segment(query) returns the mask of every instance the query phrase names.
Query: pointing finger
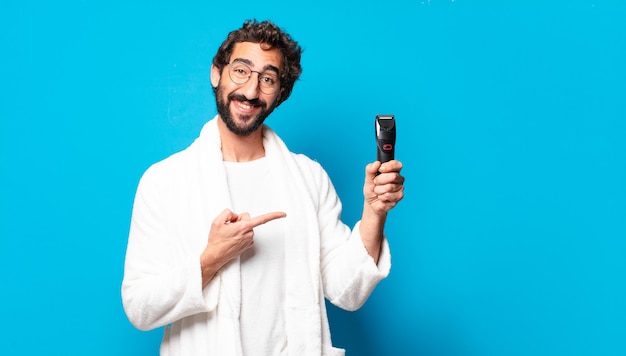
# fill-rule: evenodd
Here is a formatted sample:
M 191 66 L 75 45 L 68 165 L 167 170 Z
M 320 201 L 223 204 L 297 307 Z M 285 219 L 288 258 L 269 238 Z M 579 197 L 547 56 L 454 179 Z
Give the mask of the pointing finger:
M 249 220 L 249 224 L 251 225 L 251 228 L 261 225 L 273 220 L 286 217 L 286 213 L 282 212 L 271 212 L 254 217 Z

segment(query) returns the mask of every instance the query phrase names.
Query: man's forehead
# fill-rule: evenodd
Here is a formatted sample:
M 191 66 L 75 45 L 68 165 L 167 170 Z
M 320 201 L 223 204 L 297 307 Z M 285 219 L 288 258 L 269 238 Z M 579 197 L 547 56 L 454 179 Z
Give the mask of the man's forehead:
M 250 42 L 238 42 L 234 45 L 230 60 L 231 62 L 236 59 L 244 60 L 255 67 L 263 67 L 272 66 L 280 69 L 282 65 L 282 53 L 279 49 L 270 47 L 266 44 Z

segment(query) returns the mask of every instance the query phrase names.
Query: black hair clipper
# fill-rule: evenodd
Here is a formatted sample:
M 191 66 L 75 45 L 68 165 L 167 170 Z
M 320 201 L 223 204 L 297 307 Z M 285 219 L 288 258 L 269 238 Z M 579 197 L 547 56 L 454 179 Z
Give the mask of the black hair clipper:
M 377 115 L 375 122 L 375 132 L 377 147 L 377 159 L 382 163 L 395 159 L 394 158 L 396 135 L 396 125 L 394 115 Z

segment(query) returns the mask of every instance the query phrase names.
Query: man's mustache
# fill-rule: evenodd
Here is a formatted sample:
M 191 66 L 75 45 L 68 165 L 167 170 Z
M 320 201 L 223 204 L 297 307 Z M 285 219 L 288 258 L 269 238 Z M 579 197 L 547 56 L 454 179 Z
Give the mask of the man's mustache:
M 267 106 L 266 102 L 258 98 L 250 100 L 247 98 L 242 94 L 237 94 L 233 93 L 233 94 L 228 95 L 228 99 L 232 101 L 233 100 L 242 102 L 246 102 L 254 106 L 260 106 L 265 107 Z

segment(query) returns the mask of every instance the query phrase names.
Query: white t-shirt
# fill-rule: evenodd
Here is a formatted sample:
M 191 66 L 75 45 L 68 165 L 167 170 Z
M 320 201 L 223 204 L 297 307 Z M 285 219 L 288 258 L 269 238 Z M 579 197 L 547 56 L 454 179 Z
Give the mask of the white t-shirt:
M 285 239 L 282 219 L 277 219 L 254 228 L 254 245 L 241 255 L 241 281 L 242 301 L 240 319 L 243 355 L 281 356 L 287 355 L 287 343 L 284 308 L 285 294 Z M 251 162 L 224 162 L 232 204 L 235 213 L 240 214 L 246 212 L 252 217 L 275 211 L 284 211 L 278 204 L 275 193 L 279 188 L 274 181 L 266 157 Z

